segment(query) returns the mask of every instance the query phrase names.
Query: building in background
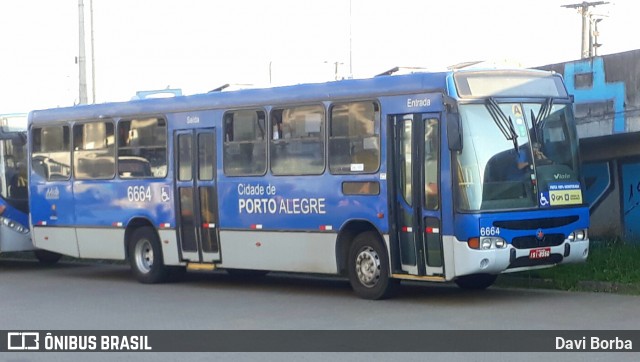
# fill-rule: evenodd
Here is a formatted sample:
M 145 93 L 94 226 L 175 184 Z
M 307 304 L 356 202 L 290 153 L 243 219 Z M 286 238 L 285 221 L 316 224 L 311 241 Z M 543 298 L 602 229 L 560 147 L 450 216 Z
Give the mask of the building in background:
M 575 96 L 575 108 L 581 152 L 587 187 L 586 196 L 590 204 L 591 222 L 590 235 L 597 239 L 609 239 L 618 238 L 640 244 L 640 49 L 626 52 L 543 66 L 538 68 L 563 74 L 569 93 Z

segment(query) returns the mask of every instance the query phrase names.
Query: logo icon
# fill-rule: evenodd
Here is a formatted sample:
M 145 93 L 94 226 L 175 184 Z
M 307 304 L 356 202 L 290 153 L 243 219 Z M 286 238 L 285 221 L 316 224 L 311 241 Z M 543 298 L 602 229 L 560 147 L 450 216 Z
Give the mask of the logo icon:
M 7 342 L 8 350 L 39 350 L 39 332 L 8 332 L 8 340 Z
M 538 241 L 542 241 L 543 240 L 545 235 L 543 231 L 541 230 L 543 229 L 538 229 L 536 233 L 536 238 Z

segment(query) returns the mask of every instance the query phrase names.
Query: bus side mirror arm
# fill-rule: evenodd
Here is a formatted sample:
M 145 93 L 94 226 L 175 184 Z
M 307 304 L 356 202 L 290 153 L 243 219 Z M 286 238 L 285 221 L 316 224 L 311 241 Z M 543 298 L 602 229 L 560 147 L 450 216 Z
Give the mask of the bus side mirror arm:
M 459 115 L 458 113 L 448 113 L 447 122 L 447 134 L 448 146 L 451 152 L 459 152 L 463 150 L 462 132 L 463 132 Z

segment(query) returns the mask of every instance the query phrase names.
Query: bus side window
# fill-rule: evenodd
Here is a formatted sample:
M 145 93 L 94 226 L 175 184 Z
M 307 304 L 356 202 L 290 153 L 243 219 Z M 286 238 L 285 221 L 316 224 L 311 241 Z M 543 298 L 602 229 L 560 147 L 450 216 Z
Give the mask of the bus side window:
M 166 143 L 167 135 L 167 130 L 166 121 L 161 118 L 147 118 L 145 119 L 136 119 L 120 121 L 117 126 L 119 139 L 118 144 L 118 173 L 121 178 L 152 177 L 160 178 L 167 176 L 167 147 Z
M 223 153 L 223 162 L 225 175 L 234 176 L 248 176 L 263 175 L 266 171 L 266 125 L 265 112 L 261 110 L 239 110 L 225 113 L 223 117 L 224 132 Z
M 379 119 L 380 115 L 378 104 L 373 102 L 350 102 L 352 103 L 336 104 L 331 107 L 330 116 L 329 155 L 329 165 L 331 173 L 335 174 L 356 173 L 372 173 L 378 170 L 380 162 L 380 123 Z
M 105 179 L 112 178 L 115 173 L 115 151 L 113 144 L 115 139 L 113 122 L 93 122 L 91 123 L 76 124 L 73 128 L 74 136 L 74 174 L 77 179 Z
M 325 168 L 324 149 L 324 107 L 320 105 L 302 106 L 272 110 L 271 117 L 271 135 L 270 139 L 271 159 L 271 170 L 274 175 L 315 175 L 322 174 Z
M 48 180 L 68 180 L 71 173 L 71 162 L 70 135 L 69 126 L 51 126 L 32 129 L 32 168 L 33 172 Z

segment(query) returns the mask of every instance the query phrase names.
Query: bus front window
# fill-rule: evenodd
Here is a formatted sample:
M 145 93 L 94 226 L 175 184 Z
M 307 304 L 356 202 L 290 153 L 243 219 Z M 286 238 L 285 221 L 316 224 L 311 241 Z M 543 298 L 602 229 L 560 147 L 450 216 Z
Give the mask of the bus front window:
M 457 155 L 458 173 L 458 208 L 463 211 L 497 210 L 557 206 L 582 203 L 580 187 L 577 138 L 571 108 L 565 104 L 554 104 L 549 100 L 545 103 L 503 103 L 498 105 L 506 120 L 501 123 L 485 104 L 469 104 L 460 106 L 460 112 L 464 130 L 463 151 Z M 556 195 L 554 190 L 572 188 L 572 199 L 568 201 L 555 199 Z

